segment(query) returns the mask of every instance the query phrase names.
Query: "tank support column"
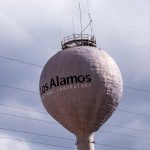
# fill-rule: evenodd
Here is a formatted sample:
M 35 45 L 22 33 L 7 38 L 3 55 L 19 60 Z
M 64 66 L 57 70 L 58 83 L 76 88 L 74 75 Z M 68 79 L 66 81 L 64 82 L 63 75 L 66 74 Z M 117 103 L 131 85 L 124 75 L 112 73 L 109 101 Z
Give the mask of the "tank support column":
M 76 146 L 77 144 L 77 150 L 94 150 L 94 143 L 95 145 L 94 138 L 94 134 L 92 133 L 93 134 L 88 135 L 90 134 L 86 135 L 77 135 L 77 141 Z

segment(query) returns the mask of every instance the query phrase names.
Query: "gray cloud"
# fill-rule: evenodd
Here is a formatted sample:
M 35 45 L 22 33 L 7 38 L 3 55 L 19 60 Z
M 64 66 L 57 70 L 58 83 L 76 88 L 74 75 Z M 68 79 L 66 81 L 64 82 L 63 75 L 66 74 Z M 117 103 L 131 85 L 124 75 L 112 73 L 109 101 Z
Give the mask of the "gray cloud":
M 58 51 L 60 50 L 60 25 L 62 30 L 62 37 L 73 33 L 72 16 L 73 16 L 75 24 L 75 30 L 78 34 L 80 31 L 79 20 L 78 1 L 62 0 L 64 1 L 57 0 L 45 1 L 35 0 L 0 0 L 0 55 L 30 62 L 43 66 L 50 57 Z M 149 57 L 150 22 L 149 17 L 150 9 L 150 2 L 147 0 L 140 1 L 140 0 L 133 1 L 127 0 L 122 1 L 116 0 L 95 1 L 89 0 L 91 15 L 94 21 L 94 29 L 98 46 L 110 53 L 119 65 L 122 73 L 125 85 L 131 86 L 142 89 L 149 90 L 150 88 L 149 78 L 150 72 L 148 68 L 150 64 Z M 38 91 L 39 77 L 40 77 L 41 69 L 0 58 L 0 83 L 31 90 Z M 0 127 L 5 127 L 14 129 L 25 130 L 40 133 L 71 138 L 75 139 L 76 138 L 60 125 L 50 124 L 24 119 L 0 115 Z M 145 137 L 150 137 L 149 133 L 118 128 L 104 125 L 101 130 L 96 133 L 96 142 L 146 150 L 149 148 L 149 143 L 142 139 L 132 138 L 116 135 L 101 132 L 104 130 Z M 0 87 L 0 92 L 1 96 L 0 103 L 33 109 L 46 112 L 41 102 L 39 95 L 15 90 L 7 88 Z M 118 108 L 150 115 L 149 104 L 149 94 L 125 88 L 123 98 Z M 148 130 L 150 130 L 149 123 L 149 117 L 140 116 L 118 111 L 116 111 L 106 124 L 111 123 L 123 126 Z M 73 141 L 67 141 L 26 134 L 3 130 L 0 130 L 0 136 L 3 136 L 53 144 L 68 146 L 75 146 Z M 56 150 L 61 148 L 59 148 L 20 142 L 16 142 L 4 139 L 0 139 L 1 147 L 4 150 L 14 149 L 33 150 L 47 149 Z M 0 113 L 8 113 L 17 115 L 42 119 L 52 121 L 53 119 L 48 115 L 9 108 L 0 105 Z M 85 26 L 88 22 L 86 0 L 82 0 L 81 3 L 82 8 L 83 26 Z M 110 148 L 96 145 L 96 149 L 112 149 Z

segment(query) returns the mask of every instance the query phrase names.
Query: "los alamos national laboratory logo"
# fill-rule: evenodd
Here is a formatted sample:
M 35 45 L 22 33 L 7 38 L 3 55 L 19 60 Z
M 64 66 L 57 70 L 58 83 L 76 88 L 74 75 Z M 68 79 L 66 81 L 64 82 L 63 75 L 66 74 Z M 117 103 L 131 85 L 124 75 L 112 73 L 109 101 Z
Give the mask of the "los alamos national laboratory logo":
M 91 76 L 92 75 L 81 75 L 77 76 L 73 76 L 63 77 L 56 76 L 55 78 L 51 78 L 49 82 L 44 83 L 40 88 L 40 93 L 42 96 L 46 96 L 57 93 L 58 92 L 59 92 L 72 89 L 81 88 L 86 88 L 91 87 L 91 86 L 90 82 L 92 81 Z

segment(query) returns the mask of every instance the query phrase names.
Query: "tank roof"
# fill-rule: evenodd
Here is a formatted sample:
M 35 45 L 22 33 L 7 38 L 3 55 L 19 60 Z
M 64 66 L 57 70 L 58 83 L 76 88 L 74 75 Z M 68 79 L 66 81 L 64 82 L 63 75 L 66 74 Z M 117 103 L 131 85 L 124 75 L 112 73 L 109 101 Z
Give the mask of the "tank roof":
M 70 48 L 72 47 L 83 46 L 87 46 L 96 47 L 96 38 L 94 36 L 86 34 L 74 34 L 69 36 L 68 36 L 64 38 L 61 42 L 62 49 Z

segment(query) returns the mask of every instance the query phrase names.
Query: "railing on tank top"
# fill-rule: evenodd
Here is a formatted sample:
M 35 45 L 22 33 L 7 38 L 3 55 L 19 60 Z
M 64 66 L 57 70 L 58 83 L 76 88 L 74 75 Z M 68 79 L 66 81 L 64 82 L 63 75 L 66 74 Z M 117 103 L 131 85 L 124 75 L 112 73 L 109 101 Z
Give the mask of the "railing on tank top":
M 64 38 L 61 42 L 62 49 L 63 49 L 79 46 L 89 46 L 96 47 L 96 38 L 94 36 L 86 34 L 75 34 L 68 36 Z

